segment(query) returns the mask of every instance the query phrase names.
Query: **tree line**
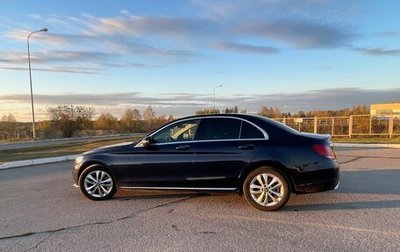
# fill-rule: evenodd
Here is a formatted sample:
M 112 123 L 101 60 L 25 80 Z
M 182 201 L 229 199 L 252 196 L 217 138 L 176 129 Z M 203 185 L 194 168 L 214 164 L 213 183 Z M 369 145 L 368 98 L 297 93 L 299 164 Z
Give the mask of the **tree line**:
M 120 118 L 117 117 L 108 112 L 104 112 L 99 115 L 97 119 L 93 119 L 95 112 L 94 108 L 82 106 L 64 105 L 58 105 L 60 106 L 48 107 L 47 109 L 50 119 L 49 126 L 62 133 L 63 137 L 72 137 L 76 131 L 101 131 L 107 133 L 143 133 L 151 131 L 174 119 L 173 116 L 156 116 L 156 115 L 151 106 L 146 107 L 143 114 L 137 109 L 131 108 L 126 109 Z
M 134 108 L 129 108 L 124 111 L 120 118 L 111 114 L 106 112 L 102 113 L 95 119 L 96 113 L 94 107 L 67 105 L 47 106 L 47 112 L 49 116 L 50 120 L 36 122 L 36 129 L 38 137 L 44 139 L 64 137 L 62 138 L 69 138 L 75 136 L 82 136 L 99 135 L 119 133 L 144 133 L 149 132 L 174 119 L 172 115 L 166 116 L 157 116 L 152 107 L 148 106 L 142 113 L 138 110 Z M 0 139 L 7 140 L 31 138 L 32 134 L 32 130 L 31 123 L 27 123 L 17 122 L 12 114 L 2 116 L 0 123 Z
M 360 115 L 370 114 L 369 107 L 366 105 L 358 105 L 351 108 L 346 108 L 338 110 L 318 110 L 305 112 L 303 111 L 299 111 L 295 113 L 287 112 L 281 112 L 279 108 L 275 106 L 267 107 L 269 106 L 263 106 L 255 113 L 264 117 L 275 118 L 295 118 L 316 117 L 314 116 L 321 117 L 335 117 L 339 116 Z M 237 106 L 232 107 L 228 107 L 222 110 L 217 109 L 209 108 L 198 110 L 194 113 L 197 115 L 211 114 L 218 113 L 242 113 L 246 114 L 248 112 L 245 110 L 239 110 Z
M 370 114 L 369 106 L 365 105 L 358 105 L 351 108 L 347 108 L 336 110 L 317 110 L 305 112 L 303 111 L 299 111 L 295 113 L 285 112 L 281 112 L 278 107 L 273 107 L 263 106 L 259 109 L 258 114 L 266 117 L 275 118 L 285 118 L 283 117 L 289 118 L 293 117 L 294 118 L 317 117 L 335 117 L 342 116 L 359 115 L 363 115 Z

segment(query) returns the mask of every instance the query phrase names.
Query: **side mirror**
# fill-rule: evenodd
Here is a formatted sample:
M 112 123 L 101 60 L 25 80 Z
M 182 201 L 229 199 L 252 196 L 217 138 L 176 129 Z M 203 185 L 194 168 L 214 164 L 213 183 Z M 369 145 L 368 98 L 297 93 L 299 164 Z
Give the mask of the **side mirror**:
M 145 138 L 141 140 L 140 144 L 145 148 L 148 148 L 152 143 L 152 138 L 149 136 L 145 137 Z

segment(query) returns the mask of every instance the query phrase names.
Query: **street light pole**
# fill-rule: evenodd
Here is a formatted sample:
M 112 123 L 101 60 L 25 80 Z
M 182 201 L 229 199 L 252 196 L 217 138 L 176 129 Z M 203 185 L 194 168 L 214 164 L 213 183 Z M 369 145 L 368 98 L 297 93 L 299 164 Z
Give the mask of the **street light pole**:
M 215 97 L 215 93 L 217 88 L 222 87 L 222 83 L 221 85 L 215 86 L 214 89 L 214 96 L 213 105 L 214 103 L 213 108 L 213 113 L 215 114 L 216 113 L 215 104 L 215 99 L 216 101 Z
M 36 133 L 35 120 L 34 107 L 33 94 L 32 81 L 31 64 L 30 55 L 30 51 L 29 40 L 32 34 L 42 32 L 47 32 L 48 30 L 47 28 L 43 28 L 43 29 L 36 31 L 30 33 L 27 38 L 28 59 L 29 65 L 29 69 L 30 87 L 31 102 L 32 118 L 32 123 L 33 139 L 36 140 Z

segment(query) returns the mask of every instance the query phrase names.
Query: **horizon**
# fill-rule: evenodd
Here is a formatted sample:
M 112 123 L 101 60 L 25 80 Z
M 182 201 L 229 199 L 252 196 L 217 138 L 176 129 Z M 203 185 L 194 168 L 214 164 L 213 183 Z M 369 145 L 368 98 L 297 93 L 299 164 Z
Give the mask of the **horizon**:
M 272 119 L 293 118 L 308 118 L 321 117 L 321 113 L 333 113 L 328 117 L 336 117 L 345 116 L 345 113 L 349 112 L 351 116 L 352 115 L 365 115 L 372 116 L 369 112 L 373 105 L 382 105 L 380 104 L 360 104 L 350 107 L 346 107 L 334 110 L 330 109 L 324 110 L 301 110 L 293 112 L 288 112 L 282 111 L 277 107 L 262 106 L 256 111 L 252 111 L 240 110 L 237 106 L 221 108 L 216 108 L 217 112 L 215 114 L 239 114 L 258 115 L 262 115 L 265 111 L 263 113 L 263 108 L 272 109 L 278 109 L 278 111 L 274 111 L 281 114 L 281 116 L 265 116 Z M 214 114 L 212 113 L 212 108 L 207 108 L 201 109 L 190 115 L 178 116 L 174 116 L 170 114 L 159 114 L 150 105 L 142 110 L 138 110 L 141 118 L 140 117 L 139 121 L 144 121 L 143 115 L 148 107 L 150 107 L 154 113 L 154 118 L 162 118 L 166 119 L 172 117 L 174 120 L 179 118 L 197 115 L 203 115 L 198 113 Z M 110 114 L 118 121 L 122 121 L 126 111 L 129 109 L 136 109 L 132 107 L 128 107 L 125 111 L 121 111 L 121 115 L 114 115 L 109 112 L 104 112 L 98 113 L 93 107 L 89 106 L 82 106 L 88 109 L 93 109 L 93 115 L 91 119 L 93 122 L 99 119 L 100 116 Z M 365 107 L 369 114 L 359 113 L 353 113 L 354 110 L 364 109 Z M 48 118 L 41 120 L 36 121 L 36 123 L 44 122 L 48 122 L 52 121 L 48 112 L 49 115 Z M 16 120 L 15 122 L 20 123 L 26 123 L 30 124 L 33 122 L 29 120 L 23 121 Z M 393 102 L 381 103 L 384 104 L 400 104 L 400 101 L 395 101 Z M 7 114 L 4 114 L 3 117 L 7 117 L 11 116 L 15 119 L 14 115 L 11 113 Z M 233 112 L 233 109 L 238 108 L 238 112 Z M 68 106 L 81 106 L 79 105 L 65 105 Z M 63 105 L 56 105 L 52 108 L 59 106 L 65 106 Z M 231 110 L 227 113 L 225 109 Z M 304 116 L 300 116 L 299 114 L 304 114 Z M 340 115 L 332 115 L 338 113 Z
M 49 32 L 35 34 L 30 38 L 35 115 L 37 121 L 48 119 L 46 106 L 65 105 L 93 106 L 98 115 L 108 112 L 119 118 L 127 108 L 135 108 L 142 112 L 150 104 L 158 115 L 171 115 L 178 117 L 194 114 L 198 110 L 213 107 L 214 89 L 216 100 L 216 108 L 221 109 L 238 105 L 239 110 L 256 111 L 262 106 L 277 107 L 283 112 L 291 112 L 319 110 L 337 110 L 358 105 L 400 101 L 400 73 L 397 69 L 400 53 L 400 32 L 397 12 L 400 8 L 400 2 L 386 1 L 357 1 L 345 2 L 337 0 L 322 1 L 258 0 L 247 1 L 209 0 L 175 1 L 99 1 L 95 3 L 76 1 L 62 2 L 42 1 L 40 5 L 33 1 L 4 1 L 1 11 L 0 36 L 0 116 L 13 114 L 18 121 L 31 121 L 31 113 L 26 40 L 29 33 L 47 27 Z

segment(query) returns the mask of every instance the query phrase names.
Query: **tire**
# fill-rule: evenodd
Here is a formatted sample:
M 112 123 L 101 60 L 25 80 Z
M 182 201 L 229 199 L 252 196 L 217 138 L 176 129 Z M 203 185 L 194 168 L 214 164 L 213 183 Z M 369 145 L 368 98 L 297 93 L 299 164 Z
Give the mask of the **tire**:
M 79 178 L 79 188 L 83 195 L 92 200 L 98 201 L 101 200 L 105 200 L 109 199 L 114 196 L 117 190 L 117 186 L 114 179 L 109 170 L 104 167 L 100 165 L 92 165 L 85 169 L 82 173 Z
M 260 167 L 249 173 L 245 180 L 243 184 L 243 191 L 246 201 L 254 207 L 260 210 L 265 211 L 274 211 L 279 209 L 284 206 L 287 202 L 289 198 L 290 194 L 290 190 L 289 186 L 288 181 L 285 176 L 275 169 L 271 167 Z

